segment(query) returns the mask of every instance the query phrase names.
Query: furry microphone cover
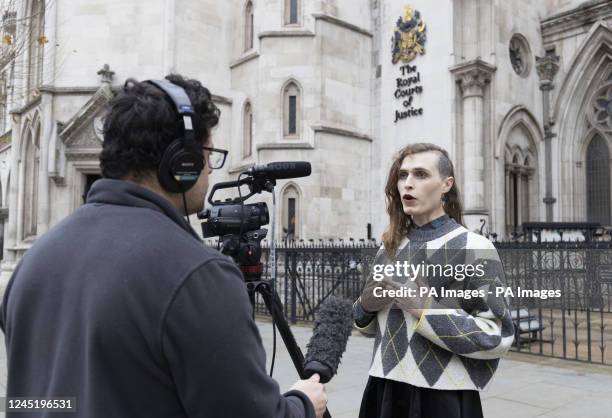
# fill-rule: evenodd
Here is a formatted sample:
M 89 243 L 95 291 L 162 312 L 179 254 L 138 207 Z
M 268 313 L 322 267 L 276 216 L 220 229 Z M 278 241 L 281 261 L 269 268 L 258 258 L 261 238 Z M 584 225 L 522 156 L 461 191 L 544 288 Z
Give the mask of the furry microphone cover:
M 352 305 L 350 301 L 330 295 L 319 307 L 314 324 L 313 334 L 307 346 L 307 352 L 305 358 L 305 366 L 307 370 L 311 368 L 308 366 L 316 362 L 320 363 L 328 368 L 329 373 L 321 373 L 321 382 L 328 380 L 337 373 L 337 369 L 342 355 L 346 349 L 348 339 L 351 334 L 353 321 L 352 314 Z

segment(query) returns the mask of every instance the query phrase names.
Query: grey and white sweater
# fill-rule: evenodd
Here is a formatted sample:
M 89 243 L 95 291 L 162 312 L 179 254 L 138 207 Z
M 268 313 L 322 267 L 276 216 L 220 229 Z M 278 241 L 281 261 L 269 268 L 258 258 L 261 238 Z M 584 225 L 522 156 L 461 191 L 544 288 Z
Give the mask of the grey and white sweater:
M 514 329 L 507 301 L 503 296 L 497 296 L 493 288 L 506 286 L 503 269 L 496 249 L 488 239 L 468 230 L 445 215 L 425 227 L 412 229 L 397 250 L 396 256 L 416 249 L 425 250 L 427 263 L 433 258 L 447 258 L 453 251 L 462 250 L 464 263 L 481 263 L 484 267 L 484 275 L 463 280 L 460 285 L 464 288 L 484 290 L 483 296 L 460 301 L 458 306 L 445 308 L 435 304 L 426 304 L 420 319 L 392 304 L 376 314 L 365 312 L 358 298 L 354 305 L 355 326 L 365 335 L 375 337 L 373 356 L 369 375 L 407 383 L 415 386 L 445 390 L 485 390 L 490 383 L 498 366 L 499 360 L 509 349 L 514 337 Z M 385 252 L 382 247 L 376 258 Z

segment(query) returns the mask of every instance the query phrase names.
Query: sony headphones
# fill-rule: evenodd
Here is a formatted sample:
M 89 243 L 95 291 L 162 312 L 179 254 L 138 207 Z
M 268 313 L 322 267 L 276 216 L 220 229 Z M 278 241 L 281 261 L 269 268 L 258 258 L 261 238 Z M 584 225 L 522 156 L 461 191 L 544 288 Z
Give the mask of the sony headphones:
M 183 88 L 164 79 L 165 80 L 148 80 L 147 82 L 161 89 L 176 107 L 177 112 L 183 123 L 184 129 L 183 137 L 176 138 L 166 149 L 161 159 L 158 170 L 158 179 L 160 184 L 166 191 L 174 193 L 184 193 L 195 185 L 204 167 L 203 149 L 196 139 L 192 119 L 194 112 L 190 99 Z

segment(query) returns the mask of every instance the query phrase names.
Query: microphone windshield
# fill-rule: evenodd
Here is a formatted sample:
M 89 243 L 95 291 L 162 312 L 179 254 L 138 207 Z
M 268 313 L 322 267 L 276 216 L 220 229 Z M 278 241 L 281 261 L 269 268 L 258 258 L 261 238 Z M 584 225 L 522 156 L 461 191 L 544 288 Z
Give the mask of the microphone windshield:
M 288 179 L 293 178 L 306 177 L 310 175 L 312 171 L 311 165 L 309 162 L 301 161 L 287 161 L 283 162 L 273 162 L 263 165 L 257 165 L 248 170 L 247 173 L 254 175 L 262 175 L 274 178 L 275 179 Z
M 305 356 L 305 370 L 308 376 L 318 372 L 322 383 L 326 383 L 335 375 L 343 353 L 346 349 L 348 339 L 351 334 L 353 324 L 352 311 L 352 305 L 350 301 L 329 295 L 322 303 L 317 311 L 317 317 L 314 323 L 313 334 L 307 346 L 307 352 Z

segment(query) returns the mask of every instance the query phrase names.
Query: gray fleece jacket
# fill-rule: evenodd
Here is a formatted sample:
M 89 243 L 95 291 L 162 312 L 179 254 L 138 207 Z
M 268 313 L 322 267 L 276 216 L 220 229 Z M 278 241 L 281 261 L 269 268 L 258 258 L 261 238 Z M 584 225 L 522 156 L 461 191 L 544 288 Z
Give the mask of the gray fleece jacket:
M 84 205 L 37 240 L 20 262 L 8 285 L 0 311 L 0 325 L 6 336 L 8 367 L 7 396 L 50 397 L 76 397 L 77 413 L 52 413 L 51 417 L 176 418 L 190 417 L 229 418 L 314 417 L 313 405 L 302 392 L 294 391 L 281 395 L 277 383 L 265 373 L 265 354 L 240 272 L 232 262 L 217 252 L 203 246 L 196 234 L 169 202 L 157 194 L 128 182 L 101 178 L 95 182 Z M 19 418 L 48 416 L 40 412 L 34 414 L 16 414 Z

